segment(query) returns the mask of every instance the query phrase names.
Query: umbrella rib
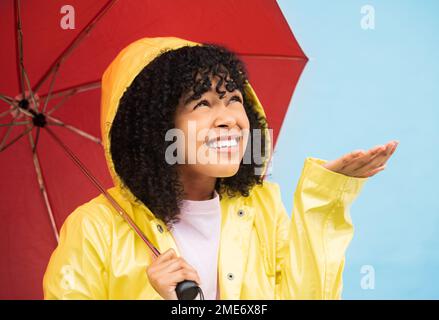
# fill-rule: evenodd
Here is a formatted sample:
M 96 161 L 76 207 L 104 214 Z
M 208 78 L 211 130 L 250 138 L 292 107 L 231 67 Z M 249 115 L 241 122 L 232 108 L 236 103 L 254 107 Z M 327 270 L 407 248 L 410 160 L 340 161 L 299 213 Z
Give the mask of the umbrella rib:
M 25 109 L 21 108 L 15 108 L 18 109 L 19 112 L 23 113 L 29 117 L 33 118 L 34 116 L 33 114 Z
M 11 132 L 13 128 L 11 125 L 7 130 L 5 134 L 2 139 L 2 140 L 0 144 L 0 150 L 4 149 L 3 148 L 3 144 L 4 145 Z M 18 113 L 13 116 L 12 122 L 14 122 L 17 117 L 18 117 Z
M 26 99 L 26 87 L 25 82 L 30 92 L 30 94 L 35 108 L 37 109 L 36 101 L 33 93 L 27 73 L 24 66 L 23 38 L 22 25 L 20 5 L 20 0 L 14 0 L 15 6 L 16 29 L 15 27 L 16 32 L 17 50 L 17 60 L 19 71 L 18 70 L 19 86 L 21 87 L 22 95 L 23 99 Z
M 36 111 L 38 111 L 38 109 L 33 91 L 30 84 L 30 81 L 27 74 L 26 70 L 25 69 L 23 65 L 22 68 L 25 80 L 28 87 L 33 104 L 33 108 L 31 105 L 30 107 Z M 24 94 L 23 97 L 23 98 L 27 98 Z
M 25 121 L 21 122 L 13 122 L 5 124 L 0 124 L 0 127 L 4 127 L 15 126 L 25 125 L 31 123 L 31 121 Z
M 89 82 L 62 89 L 54 91 L 51 95 L 52 99 L 61 97 L 72 94 L 77 93 L 83 92 L 95 89 L 100 88 L 100 80 L 97 80 Z M 44 98 L 49 94 L 45 93 L 38 96 L 41 98 Z
M 71 125 L 65 123 L 56 118 L 47 115 L 47 119 L 48 118 L 54 121 L 55 122 L 48 122 L 48 124 L 54 125 L 58 125 L 66 128 L 77 134 L 94 142 L 98 144 L 101 144 L 101 139 L 98 138 L 86 132 Z
M 10 97 L 2 94 L 0 94 L 0 100 L 1 100 L 10 105 L 11 103 L 12 105 L 14 101 L 15 100 Z
M 36 152 L 36 148 L 38 144 L 40 133 L 40 131 L 41 127 L 37 127 L 36 132 L 36 137 L 35 142 L 32 148 L 32 152 L 34 153 Z
M 47 113 L 47 115 L 50 115 L 62 106 L 68 99 L 69 98 L 75 94 L 75 92 L 72 93 L 63 97 L 63 99 L 50 110 Z
M 23 98 L 25 95 L 25 89 L 23 61 L 24 57 L 23 50 L 23 38 L 20 7 L 20 0 L 14 0 L 15 5 L 14 10 L 16 27 L 15 28 L 16 38 L 17 54 L 16 58 L 18 71 L 18 78 L 19 86 L 21 90 Z
M 5 111 L 0 114 L 0 118 L 2 118 L 8 115 L 14 111 L 15 111 L 16 107 L 12 107 L 14 108 L 10 108 L 10 109 Z
M 50 85 L 48 93 L 46 98 L 44 104 L 42 111 L 42 113 L 44 113 L 47 107 L 48 103 L 51 98 L 51 95 L 53 91 L 53 88 L 55 81 L 57 75 L 59 70 L 60 65 L 59 62 L 56 66 L 52 79 Z
M 59 242 L 59 234 L 54 217 L 53 211 L 49 201 L 47 190 L 44 181 L 41 168 L 36 150 L 36 143 L 34 144 L 33 138 L 31 133 L 29 133 L 29 140 L 33 155 L 33 161 L 36 174 L 40 190 L 42 194 L 47 211 L 51 224 L 52 229 L 56 239 L 57 243 Z
M 95 27 L 97 23 L 109 10 L 117 0 L 109 0 L 99 11 L 94 17 L 87 25 L 76 37 L 69 45 L 60 55 L 56 60 L 36 84 L 33 90 L 35 92 L 37 92 L 41 86 L 54 71 L 57 66 L 62 64 L 63 62 L 71 53 L 86 37 Z
M 0 152 L 4 151 L 6 149 L 21 138 L 22 137 L 28 133 L 33 129 L 33 125 L 27 129 L 19 135 L 10 141 L 7 145 L 3 146 L 3 140 L 2 143 L 0 146 Z M 11 128 L 13 127 L 8 127 Z
M 61 90 L 54 93 L 52 93 L 52 99 L 54 99 L 58 97 L 63 97 L 63 100 L 61 101 L 50 110 L 47 113 L 47 115 L 51 115 L 52 113 L 58 109 L 65 103 L 67 99 L 76 94 L 79 93 L 100 88 L 100 81 L 95 81 L 73 87 Z M 44 98 L 45 96 L 46 95 L 41 96 Z

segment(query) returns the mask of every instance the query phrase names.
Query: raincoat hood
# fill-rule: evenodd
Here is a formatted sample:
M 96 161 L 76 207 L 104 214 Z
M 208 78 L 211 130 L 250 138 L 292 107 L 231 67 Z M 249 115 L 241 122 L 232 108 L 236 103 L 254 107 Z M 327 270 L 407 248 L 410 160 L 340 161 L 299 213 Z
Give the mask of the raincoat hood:
M 115 171 L 113 162 L 110 151 L 110 144 L 109 133 L 119 105 L 119 102 L 125 91 L 140 72 L 146 66 L 164 51 L 177 49 L 184 46 L 194 46 L 203 44 L 175 37 L 155 37 L 153 38 L 142 38 L 132 43 L 122 50 L 106 69 L 103 75 L 102 80 L 101 113 L 101 131 L 106 161 L 115 186 L 131 202 L 135 202 L 135 196 L 127 188 L 122 185 L 121 180 Z M 253 104 L 257 113 L 262 117 L 266 119 L 265 111 L 257 96 L 248 81 L 245 86 L 245 93 L 248 98 Z M 271 150 L 271 142 L 268 128 L 265 128 L 266 132 L 266 136 L 267 150 Z M 271 154 L 269 153 L 265 161 L 263 168 L 263 176 L 265 175 Z

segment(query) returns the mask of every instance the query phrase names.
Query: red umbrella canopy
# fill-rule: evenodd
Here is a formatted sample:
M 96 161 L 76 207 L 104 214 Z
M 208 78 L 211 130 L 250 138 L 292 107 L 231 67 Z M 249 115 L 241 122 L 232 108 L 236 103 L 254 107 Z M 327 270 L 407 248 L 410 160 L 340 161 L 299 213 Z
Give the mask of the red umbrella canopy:
M 0 52 L 0 147 L 1 198 L 0 220 L 0 299 L 42 299 L 42 278 L 51 253 L 57 244 L 57 232 L 68 214 L 77 207 L 98 195 L 97 189 L 93 186 L 43 128 L 38 130 L 37 115 L 43 114 L 53 130 L 107 188 L 112 186 L 100 140 L 100 79 L 104 70 L 121 49 L 137 39 L 144 37 L 174 36 L 198 42 L 209 42 L 223 45 L 236 52 L 247 65 L 250 81 L 265 109 L 269 125 L 273 130 L 275 143 L 295 87 L 307 60 L 292 33 L 275 0 L 231 0 L 215 1 L 193 0 L 189 2 L 181 0 L 121 0 L 72 0 L 67 7 L 65 1 L 51 0 L 29 1 L 0 1 L 0 42 L 3 48 Z M 36 144 L 35 153 L 31 147 Z

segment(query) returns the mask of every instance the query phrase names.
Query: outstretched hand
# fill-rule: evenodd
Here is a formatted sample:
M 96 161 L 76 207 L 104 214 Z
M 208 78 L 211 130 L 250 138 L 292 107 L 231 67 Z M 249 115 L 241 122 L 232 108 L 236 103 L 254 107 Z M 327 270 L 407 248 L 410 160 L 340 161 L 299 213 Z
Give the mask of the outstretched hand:
M 386 163 L 396 149 L 399 142 L 394 140 L 384 145 L 379 145 L 367 151 L 361 150 L 356 150 L 341 157 L 335 160 L 329 161 L 322 166 L 327 169 L 347 176 L 365 178 L 370 177 L 385 169 Z

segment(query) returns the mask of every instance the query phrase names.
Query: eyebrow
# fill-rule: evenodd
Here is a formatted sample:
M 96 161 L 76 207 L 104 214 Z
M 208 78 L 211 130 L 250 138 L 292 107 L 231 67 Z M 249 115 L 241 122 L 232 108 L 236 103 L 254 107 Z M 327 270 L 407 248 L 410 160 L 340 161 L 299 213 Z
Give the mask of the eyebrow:
M 183 103 L 185 107 L 186 106 L 192 101 L 195 101 L 201 99 L 201 96 L 199 99 L 195 99 L 194 100 L 193 95 L 191 95 L 186 99 L 185 99 Z M 241 92 L 237 89 L 235 89 L 235 90 L 231 92 L 227 91 L 226 92 L 223 97 L 225 97 L 229 92 L 229 94 L 233 94 L 236 90 L 237 91 L 240 93 Z M 212 88 L 209 88 L 209 90 L 205 92 L 213 91 L 212 90 Z M 220 99 L 222 99 L 221 96 Z M 219 95 L 218 93 L 217 95 Z M 204 93 L 203 94 L 204 96 Z

